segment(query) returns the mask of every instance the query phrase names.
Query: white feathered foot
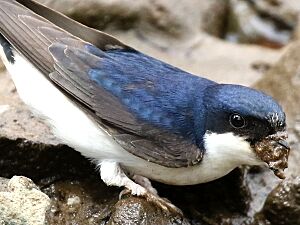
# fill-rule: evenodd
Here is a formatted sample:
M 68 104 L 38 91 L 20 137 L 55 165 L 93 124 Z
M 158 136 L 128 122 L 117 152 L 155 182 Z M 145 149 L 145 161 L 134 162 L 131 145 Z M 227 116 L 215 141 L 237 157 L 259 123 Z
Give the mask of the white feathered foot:
M 130 192 L 132 195 L 144 197 L 148 201 L 153 203 L 158 206 L 165 211 L 181 215 L 183 214 L 182 211 L 166 199 L 159 197 L 155 188 L 153 188 L 149 179 L 138 175 L 134 175 L 133 178 L 135 182 L 129 178 L 127 176 L 122 169 L 118 163 L 114 162 L 104 161 L 100 163 L 100 170 L 101 178 L 107 185 L 112 186 L 125 187 L 126 189 L 121 192 L 120 195 L 121 196 Z

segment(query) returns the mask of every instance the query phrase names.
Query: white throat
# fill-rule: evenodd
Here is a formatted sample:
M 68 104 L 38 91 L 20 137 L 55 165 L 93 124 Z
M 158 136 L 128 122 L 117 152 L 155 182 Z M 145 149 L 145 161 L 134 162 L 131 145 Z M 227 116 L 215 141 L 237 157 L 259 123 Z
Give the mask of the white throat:
M 237 166 L 245 164 L 250 165 L 261 165 L 265 163 L 257 157 L 254 151 L 251 147 L 248 141 L 246 141 L 244 137 L 238 136 L 231 132 L 220 134 L 207 132 L 204 136 L 204 140 L 206 152 L 206 157 L 214 163 L 220 164 L 224 164 L 223 167 L 232 166 Z

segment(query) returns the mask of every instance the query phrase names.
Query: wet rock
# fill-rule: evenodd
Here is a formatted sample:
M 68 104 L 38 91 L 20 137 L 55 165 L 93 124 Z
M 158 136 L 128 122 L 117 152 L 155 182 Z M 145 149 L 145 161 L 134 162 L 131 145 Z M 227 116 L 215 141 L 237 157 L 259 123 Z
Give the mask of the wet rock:
M 131 225 L 146 225 L 150 224 L 163 225 L 189 225 L 190 223 L 185 219 L 180 216 L 171 214 L 161 210 L 161 209 L 154 205 L 146 201 L 145 199 L 136 197 L 130 197 L 125 199 L 120 200 L 115 206 L 112 214 L 108 223 L 108 225 L 124 225 L 122 224 Z
M 69 179 L 75 177 L 82 178 L 94 173 L 96 173 L 95 167 L 86 159 L 77 152 L 63 145 L 53 147 L 42 143 L 33 143 L 24 139 L 10 140 L 4 138 L 0 138 L 0 176 L 8 178 L 15 175 L 23 175 L 31 178 L 39 185 L 47 185 L 57 180 Z
M 92 178 L 87 178 L 79 180 L 71 180 L 55 182 L 49 186 L 42 189 L 51 199 L 51 205 L 46 217 L 48 224 L 58 224 L 56 225 L 72 224 L 93 225 L 106 224 L 110 217 L 112 209 L 118 200 L 119 190 L 118 188 L 108 187 L 101 181 L 100 177 L 94 177 Z
M 224 177 L 208 183 L 196 185 L 180 187 L 181 186 L 171 186 L 155 183 L 155 187 L 156 187 L 160 196 L 168 198 L 170 200 L 183 211 L 185 216 L 189 219 L 191 223 L 196 225 L 201 224 L 209 225 L 222 224 L 231 224 L 232 221 L 244 221 L 248 220 L 247 214 L 250 206 L 251 198 L 251 194 L 249 191 L 249 185 L 245 179 L 247 172 L 243 169 L 236 169 Z
M 45 222 L 45 214 L 49 206 L 50 201 L 48 197 L 38 189 L 38 187 L 29 179 L 25 177 L 13 177 L 7 184 L 6 191 L 0 191 L 0 218 L 1 224 L 12 224 L 21 225 L 25 224 L 32 225 L 43 225 Z
M 300 225 L 300 177 L 295 178 L 290 178 L 286 180 L 281 183 L 269 194 L 262 210 L 259 214 L 256 215 L 256 220 L 254 224 L 258 224 L 287 225 Z

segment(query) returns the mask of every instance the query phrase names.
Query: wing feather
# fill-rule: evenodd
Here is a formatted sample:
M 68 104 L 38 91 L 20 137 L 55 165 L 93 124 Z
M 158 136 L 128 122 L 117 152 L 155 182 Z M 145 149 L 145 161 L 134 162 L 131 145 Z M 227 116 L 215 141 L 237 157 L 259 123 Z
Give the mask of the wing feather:
M 119 90 L 124 90 L 132 102 L 150 109 L 156 118 L 158 113 L 164 121 L 168 121 L 170 113 L 163 113 L 165 103 L 173 110 L 172 102 L 163 101 L 162 96 L 155 96 L 159 93 L 164 91 L 158 84 L 162 78 L 174 86 L 178 84 L 172 84 L 170 76 L 163 76 L 167 73 L 177 73 L 174 69 L 167 65 L 143 56 L 145 61 L 137 62 L 135 58 L 127 58 L 129 64 L 136 65 L 128 70 L 121 68 L 118 60 L 110 57 L 107 51 L 114 51 L 109 46 L 119 46 L 125 51 L 129 51 L 133 54 L 138 53 L 109 35 L 88 28 L 58 13 L 30 0 L 0 0 L 0 32 L 13 46 L 19 52 L 74 102 L 88 112 L 124 149 L 141 158 L 169 167 L 181 167 L 193 165 L 200 162 L 204 152 L 197 147 L 193 138 L 188 138 L 179 132 L 175 132 L 165 127 L 160 127 L 158 122 L 154 124 L 140 117 L 138 112 L 133 112 L 123 98 L 115 94 L 114 90 L 104 87 L 110 83 L 101 84 L 91 77 L 91 71 L 96 71 L 98 76 L 101 72 L 117 81 L 115 87 Z M 134 76 L 146 72 L 149 67 L 159 72 L 151 77 L 146 78 Z M 185 117 L 185 112 L 180 112 L 180 118 L 190 122 L 191 115 Z M 103 67 L 104 61 L 109 64 L 112 70 Z M 150 108 L 155 100 L 159 106 Z M 184 121 L 180 121 L 184 125 L 188 125 Z M 138 65 L 143 63 L 145 68 Z M 176 94 L 170 91 L 169 95 Z M 171 101 L 177 101 L 175 97 Z M 115 75 L 113 69 L 117 70 Z M 40 13 L 43 17 L 36 14 Z

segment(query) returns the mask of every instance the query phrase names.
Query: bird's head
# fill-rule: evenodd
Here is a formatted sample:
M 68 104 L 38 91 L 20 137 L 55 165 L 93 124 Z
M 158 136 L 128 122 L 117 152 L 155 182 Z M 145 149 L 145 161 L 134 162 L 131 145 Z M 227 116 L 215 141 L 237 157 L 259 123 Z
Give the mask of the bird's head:
M 289 151 L 289 147 L 286 141 L 287 136 L 285 114 L 279 104 L 271 97 L 259 91 L 239 85 L 219 84 L 207 88 L 204 103 L 206 109 L 206 113 L 204 141 L 204 145 L 207 151 L 223 151 L 234 161 L 238 164 L 257 164 L 266 163 L 274 172 L 277 177 L 284 178 L 283 171 L 287 166 Z

